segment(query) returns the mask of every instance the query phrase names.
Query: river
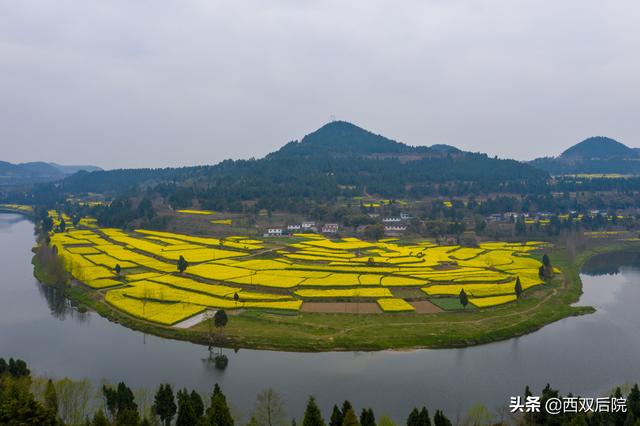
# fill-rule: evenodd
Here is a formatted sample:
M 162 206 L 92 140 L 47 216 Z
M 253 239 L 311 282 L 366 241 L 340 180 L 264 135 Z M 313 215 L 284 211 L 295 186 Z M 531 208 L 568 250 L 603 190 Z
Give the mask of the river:
M 377 417 L 385 413 L 402 424 L 412 407 L 426 405 L 431 413 L 442 408 L 451 419 L 464 415 L 472 405 L 482 403 L 492 412 L 505 408 L 511 395 L 522 394 L 526 384 L 538 393 L 547 382 L 564 392 L 597 397 L 618 384 L 640 381 L 640 308 L 640 258 L 626 256 L 618 266 L 614 258 L 601 260 L 588 275 L 583 273 L 584 294 L 579 303 L 597 307 L 595 314 L 561 320 L 527 336 L 471 348 L 405 351 L 306 353 L 293 353 L 255 350 L 225 350 L 230 365 L 222 372 L 202 361 L 209 354 L 206 347 L 185 342 L 168 340 L 140 333 L 110 322 L 94 313 L 79 313 L 67 301 L 35 280 L 30 262 L 34 240 L 32 223 L 18 215 L 0 214 L 0 357 L 23 358 L 37 374 L 56 377 L 89 378 L 96 384 L 105 379 L 111 382 L 124 381 L 132 387 L 145 387 L 155 390 L 162 381 L 178 387 L 194 388 L 208 395 L 214 384 L 219 383 L 236 413 L 244 413 L 246 419 L 258 392 L 270 386 L 286 398 L 288 415 L 300 418 L 309 395 L 315 395 L 326 419 L 334 403 L 349 399 L 356 408 L 374 407 Z

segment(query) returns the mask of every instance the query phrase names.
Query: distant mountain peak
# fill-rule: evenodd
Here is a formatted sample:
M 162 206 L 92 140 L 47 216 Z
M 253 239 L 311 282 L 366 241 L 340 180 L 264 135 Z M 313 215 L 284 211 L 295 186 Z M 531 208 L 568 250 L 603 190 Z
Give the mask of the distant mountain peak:
M 369 131 L 349 122 L 343 121 L 333 121 L 324 125 L 315 131 L 307 135 L 299 141 L 291 142 L 272 155 L 296 155 L 365 156 L 380 154 L 386 155 L 391 154 L 427 153 L 431 151 L 428 147 L 414 147 L 393 140 Z
M 611 138 L 602 136 L 596 136 L 587 138 L 564 151 L 560 156 L 534 159 L 530 164 L 553 174 L 600 173 L 640 174 L 640 150 L 629 147 Z
M 611 138 L 602 136 L 590 137 L 564 151 L 559 157 L 563 159 L 588 159 L 597 158 L 601 159 L 612 158 L 616 158 L 637 157 L 637 152 L 631 148 Z

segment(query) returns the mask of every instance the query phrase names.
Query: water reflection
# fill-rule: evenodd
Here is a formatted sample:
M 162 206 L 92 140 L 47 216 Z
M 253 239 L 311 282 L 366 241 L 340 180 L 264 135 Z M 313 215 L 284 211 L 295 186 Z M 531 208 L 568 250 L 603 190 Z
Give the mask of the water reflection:
M 586 262 L 582 269 L 582 273 L 589 276 L 616 275 L 620 273 L 621 268 L 640 268 L 640 251 L 626 251 L 622 252 L 607 253 L 594 256 Z
M 78 322 L 84 322 L 90 320 L 90 313 L 81 311 L 70 300 L 66 298 L 63 292 L 55 287 L 47 286 L 37 282 L 36 285 L 39 293 L 46 301 L 52 315 L 56 318 L 63 321 L 70 317 Z

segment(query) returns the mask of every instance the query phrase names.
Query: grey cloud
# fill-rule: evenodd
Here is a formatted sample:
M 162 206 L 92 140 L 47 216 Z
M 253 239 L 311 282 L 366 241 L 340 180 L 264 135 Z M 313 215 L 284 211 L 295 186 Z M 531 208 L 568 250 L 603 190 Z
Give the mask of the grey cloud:
M 521 159 L 553 154 L 592 134 L 608 135 L 633 146 L 640 146 L 636 113 L 640 96 L 640 31 L 637 26 L 640 4 L 632 1 L 608 2 L 587 0 L 389 1 L 370 0 L 346 1 L 176 1 L 0 0 L 0 139 L 4 148 L 2 159 L 10 161 L 48 160 L 63 163 L 92 163 L 107 167 L 165 166 L 215 163 L 223 159 L 261 156 L 319 127 L 332 115 L 410 144 L 448 143 L 465 149 Z

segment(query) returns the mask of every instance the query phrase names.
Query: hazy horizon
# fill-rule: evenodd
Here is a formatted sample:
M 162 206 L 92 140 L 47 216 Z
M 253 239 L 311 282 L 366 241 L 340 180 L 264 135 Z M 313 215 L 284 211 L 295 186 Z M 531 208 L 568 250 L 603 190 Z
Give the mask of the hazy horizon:
M 108 168 L 185 166 L 217 163 L 225 159 L 258 158 L 323 126 L 332 116 L 409 145 L 449 144 L 465 150 L 521 160 L 554 155 L 590 136 L 603 135 L 636 148 L 640 124 L 635 116 L 640 96 L 640 30 L 636 25 L 640 4 L 631 1 L 605 2 L 571 0 L 566 2 L 490 0 L 481 4 L 471 1 L 412 1 L 399 4 L 374 1 L 299 3 L 285 0 L 261 2 L 148 1 L 107 3 L 73 0 L 52 3 L 27 0 L 0 2 L 0 133 L 5 149 L 0 160 L 13 162 L 48 161 L 64 164 L 90 164 Z

